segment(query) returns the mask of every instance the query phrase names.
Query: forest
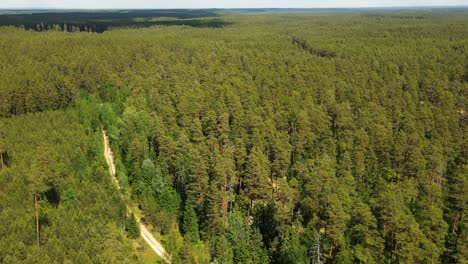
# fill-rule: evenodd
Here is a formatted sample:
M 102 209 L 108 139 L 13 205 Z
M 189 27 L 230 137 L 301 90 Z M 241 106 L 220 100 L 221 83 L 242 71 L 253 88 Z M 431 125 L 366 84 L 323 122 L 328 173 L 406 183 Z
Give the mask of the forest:
M 191 10 L 183 9 L 167 9 L 165 10 L 99 10 L 83 12 L 82 10 L 70 11 L 45 10 L 43 11 L 34 10 L 19 12 L 10 11 L 0 15 L 0 25 L 7 26 L 14 26 L 38 32 L 49 31 L 84 32 L 102 33 L 113 28 L 135 28 L 148 27 L 158 25 L 168 26 L 179 25 L 187 25 L 195 27 L 220 27 L 224 26 L 223 20 L 217 19 L 218 14 L 214 10 L 206 9 Z
M 92 30 L 38 30 L 7 23 L 0 27 L 0 224 L 0 263 L 164 263 L 157 256 L 151 255 L 135 228 L 136 220 L 145 223 L 171 256 L 172 263 L 468 263 L 468 165 L 467 116 L 468 98 L 468 10 L 429 11 L 402 11 L 318 13 L 274 13 L 235 12 L 161 16 L 130 14 L 132 21 L 173 21 L 178 23 L 110 27 L 97 33 Z M 113 185 L 103 153 L 102 129 L 107 132 L 116 161 L 116 174 L 122 190 Z M 78 24 L 93 23 L 94 14 L 81 14 Z M 142 212 L 135 215 L 127 213 L 128 204 Z M 177 22 L 184 20 L 208 24 L 197 26 Z M 1 22 L 18 14 L 0 15 Z M 52 24 L 64 23 L 61 13 Z M 217 21 L 223 26 L 209 25 L 209 21 Z M 112 14 L 123 22 L 128 17 Z M 35 18 L 22 15 L 36 24 Z

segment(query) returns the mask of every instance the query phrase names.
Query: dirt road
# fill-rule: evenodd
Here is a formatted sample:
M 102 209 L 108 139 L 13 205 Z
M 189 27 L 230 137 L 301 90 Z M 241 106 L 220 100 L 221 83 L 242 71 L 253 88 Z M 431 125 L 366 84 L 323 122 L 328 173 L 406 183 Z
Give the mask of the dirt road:
M 165 250 L 162 245 L 158 242 L 148 230 L 144 224 L 137 219 L 139 224 L 140 230 L 140 235 L 148 245 L 152 248 L 155 253 L 168 263 L 170 263 L 170 256 Z M 121 188 L 117 177 L 116 176 L 115 166 L 114 159 L 112 151 L 110 147 L 108 138 L 104 130 L 102 130 L 103 137 L 104 143 L 104 155 L 109 168 L 109 172 L 120 193 L 123 199 L 123 195 L 120 191 Z M 128 213 L 131 213 L 131 209 L 129 205 L 126 205 Z

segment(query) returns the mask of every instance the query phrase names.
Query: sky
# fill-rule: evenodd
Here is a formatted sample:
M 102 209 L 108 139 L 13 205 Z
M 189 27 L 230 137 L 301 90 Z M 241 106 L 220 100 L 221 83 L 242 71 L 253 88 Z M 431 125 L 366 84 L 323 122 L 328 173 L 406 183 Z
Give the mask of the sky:
M 468 0 L 327 0 L 231 0 L 0 0 L 0 8 L 68 8 L 91 9 L 104 9 L 108 8 L 119 9 L 160 8 L 323 8 L 328 7 L 332 8 L 341 7 L 367 7 L 424 6 L 451 6 L 468 5 Z

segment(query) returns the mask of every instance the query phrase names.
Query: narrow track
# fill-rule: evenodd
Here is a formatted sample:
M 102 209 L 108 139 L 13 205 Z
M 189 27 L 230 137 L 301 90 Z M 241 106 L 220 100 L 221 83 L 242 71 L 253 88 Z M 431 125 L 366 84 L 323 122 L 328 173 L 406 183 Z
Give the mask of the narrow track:
M 168 263 L 170 263 L 170 256 L 163 247 L 154 237 L 148 230 L 144 224 L 137 219 L 140 229 L 140 235 L 144 240 L 152 249 L 158 256 Z M 118 179 L 116 176 L 115 165 L 113 154 L 109 144 L 109 141 L 106 132 L 102 130 L 104 145 L 104 155 L 109 168 L 109 172 L 121 196 L 123 197 Z M 126 203 L 127 212 L 130 213 L 132 212 L 130 206 Z

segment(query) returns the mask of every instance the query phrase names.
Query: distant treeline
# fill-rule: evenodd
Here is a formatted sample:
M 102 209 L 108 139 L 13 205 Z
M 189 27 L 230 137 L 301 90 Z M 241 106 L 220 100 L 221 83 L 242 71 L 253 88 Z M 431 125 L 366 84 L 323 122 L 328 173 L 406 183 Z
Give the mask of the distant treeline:
M 216 28 L 223 27 L 230 24 L 220 19 L 200 20 L 198 19 L 190 19 L 186 20 L 167 20 L 159 21 L 137 22 L 132 21 L 108 23 L 51 23 L 25 24 L 23 25 L 25 30 L 31 30 L 39 32 L 54 30 L 55 31 L 78 32 L 89 32 L 102 33 L 112 28 L 121 28 L 125 27 L 134 28 L 141 28 L 159 25 L 166 26 L 182 26 L 184 25 L 194 27 L 209 27 Z
M 172 25 L 186 25 L 194 27 L 222 27 L 228 24 L 219 18 L 209 19 L 199 19 L 205 17 L 217 17 L 215 12 L 208 10 L 133 10 L 131 11 L 107 12 L 58 12 L 35 13 L 29 14 L 10 14 L 0 15 L 0 26 L 5 25 L 24 27 L 27 30 L 33 30 L 39 32 L 47 31 L 51 30 L 73 32 L 94 32 L 101 33 L 111 28 L 122 27 L 147 27 L 157 25 L 171 26 Z M 150 18 L 170 18 L 170 19 L 151 21 Z
M 25 24 L 23 25 L 26 30 L 31 30 L 39 32 L 54 30 L 55 31 L 80 32 L 94 32 L 101 33 L 107 30 L 107 25 L 95 24 L 70 24 L 62 23 L 54 24 L 40 23 L 38 24 Z

